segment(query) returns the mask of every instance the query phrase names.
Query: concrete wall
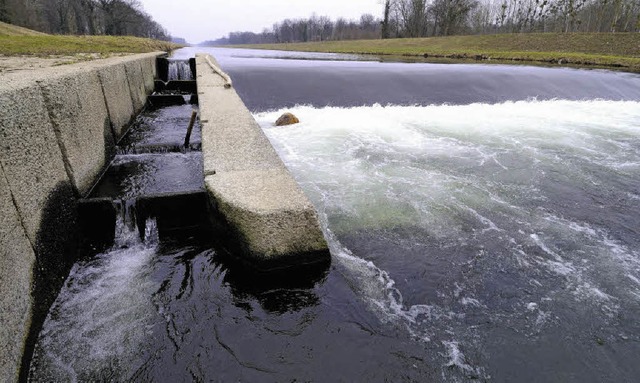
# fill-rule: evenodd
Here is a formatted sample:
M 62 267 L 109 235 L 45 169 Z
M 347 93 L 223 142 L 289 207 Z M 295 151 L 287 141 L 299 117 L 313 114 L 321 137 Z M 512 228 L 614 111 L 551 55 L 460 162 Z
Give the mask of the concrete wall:
M 75 256 L 75 200 L 86 193 L 111 158 L 115 145 L 136 113 L 142 108 L 153 85 L 156 57 L 163 52 L 113 58 L 84 63 L 5 75 L 0 80 L 0 321 L 0 377 L 7 381 L 17 381 L 25 345 L 28 349 Z
M 202 132 L 202 145 L 206 186 L 215 209 L 225 218 L 237 237 L 244 258 L 259 269 L 272 269 L 326 261 L 329 257 L 328 247 L 319 225 L 315 209 L 291 175 L 245 105 L 235 91 L 224 87 L 226 81 L 209 65 L 208 60 L 217 65 L 211 56 L 197 55 L 196 60 L 197 81 Z

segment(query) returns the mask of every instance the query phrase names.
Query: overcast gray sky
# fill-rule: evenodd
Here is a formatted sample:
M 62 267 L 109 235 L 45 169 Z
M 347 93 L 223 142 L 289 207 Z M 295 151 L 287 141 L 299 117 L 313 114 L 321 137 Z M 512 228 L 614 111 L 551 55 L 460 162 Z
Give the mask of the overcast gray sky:
M 334 20 L 339 17 L 344 17 L 348 19 L 358 19 L 361 14 L 368 13 L 380 17 L 382 13 L 382 6 L 379 0 L 222 0 L 141 0 L 145 10 L 158 22 L 168 29 L 173 36 L 186 38 L 188 42 L 193 43 L 220 38 L 234 31 L 246 31 L 261 32 L 264 27 L 270 28 L 275 22 L 288 18 L 296 18 L 309 17 L 314 12 L 319 16 L 327 15 Z

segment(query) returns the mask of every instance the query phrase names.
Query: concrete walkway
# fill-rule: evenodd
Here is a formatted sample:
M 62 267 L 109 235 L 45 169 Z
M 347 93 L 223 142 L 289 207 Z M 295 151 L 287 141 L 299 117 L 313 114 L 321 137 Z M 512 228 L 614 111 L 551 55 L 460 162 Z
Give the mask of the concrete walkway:
M 329 259 L 328 247 L 319 224 L 315 209 L 289 172 L 243 102 L 233 88 L 228 86 L 228 79 L 216 68 L 218 64 L 210 55 L 197 55 L 196 61 L 204 162 L 205 183 L 214 207 L 222 214 L 232 228 L 241 246 L 242 257 L 259 269 L 270 269 L 324 261 Z

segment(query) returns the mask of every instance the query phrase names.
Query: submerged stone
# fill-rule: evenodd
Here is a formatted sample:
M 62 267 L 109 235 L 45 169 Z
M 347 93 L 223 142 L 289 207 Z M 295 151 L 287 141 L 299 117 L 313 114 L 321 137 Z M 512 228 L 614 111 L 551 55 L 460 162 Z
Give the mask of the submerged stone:
M 278 118 L 276 122 L 276 126 L 283 126 L 295 124 L 300 122 L 298 118 L 294 115 L 291 113 L 287 112 Z

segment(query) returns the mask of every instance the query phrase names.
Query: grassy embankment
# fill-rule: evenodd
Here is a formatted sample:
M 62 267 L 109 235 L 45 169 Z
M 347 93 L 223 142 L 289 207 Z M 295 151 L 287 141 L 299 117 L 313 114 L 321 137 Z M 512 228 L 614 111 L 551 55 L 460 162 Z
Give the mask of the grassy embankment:
M 0 55 L 12 56 L 24 55 L 44 57 L 53 56 L 70 56 L 82 54 L 96 54 L 103 57 L 119 53 L 140 53 L 156 51 L 169 51 L 182 46 L 168 42 L 127 36 L 82 36 L 50 35 L 0 22 Z
M 589 67 L 619 68 L 628 71 L 640 72 L 640 33 L 573 33 L 569 34 L 547 33 L 511 34 L 422 38 L 377 40 L 340 41 L 283 44 L 244 45 L 236 47 L 267 49 L 342 53 L 421 58 L 428 60 L 446 59 L 456 61 L 472 60 L 483 61 L 511 61 L 552 64 L 562 64 Z

